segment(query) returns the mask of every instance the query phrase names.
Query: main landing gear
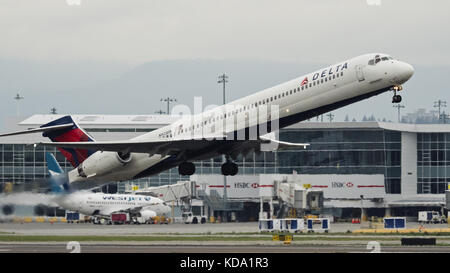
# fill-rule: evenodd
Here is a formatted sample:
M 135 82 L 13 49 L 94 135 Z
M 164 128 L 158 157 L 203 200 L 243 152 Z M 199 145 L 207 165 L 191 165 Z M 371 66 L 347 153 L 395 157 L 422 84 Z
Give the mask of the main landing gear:
M 392 103 L 400 103 L 402 101 L 402 97 L 399 95 L 397 95 L 397 91 L 401 91 L 402 90 L 402 86 L 398 85 L 399 86 L 395 85 L 397 86 L 393 86 L 392 89 L 394 93 L 394 95 L 392 99 Z
M 178 167 L 179 174 L 182 175 L 193 175 L 195 172 L 195 165 L 191 162 L 182 162 Z
M 232 162 L 228 160 L 223 165 L 222 163 L 221 170 L 222 174 L 226 176 L 235 176 L 238 172 L 238 166 L 237 164 Z
M 235 176 L 238 172 L 238 165 L 230 160 L 231 159 L 227 158 L 226 162 L 222 164 L 221 169 L 222 175 L 229 176 Z M 182 162 L 178 167 L 178 171 L 180 175 L 187 176 L 193 175 L 195 172 L 195 165 L 191 162 Z

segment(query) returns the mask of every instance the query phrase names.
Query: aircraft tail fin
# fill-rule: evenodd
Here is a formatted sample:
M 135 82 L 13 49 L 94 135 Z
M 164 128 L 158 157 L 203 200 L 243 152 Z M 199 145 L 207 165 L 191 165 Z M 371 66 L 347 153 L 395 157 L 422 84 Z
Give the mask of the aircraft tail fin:
M 46 157 L 47 167 L 50 174 L 51 175 L 59 174 L 64 173 L 64 172 L 57 161 L 55 157 L 50 153 L 46 153 Z
M 68 176 L 62 169 L 53 154 L 49 153 L 46 153 L 46 158 L 47 166 L 50 177 L 50 187 L 52 192 L 54 193 L 58 193 L 69 192 L 69 183 Z
M 68 115 L 48 123 L 39 127 L 43 128 L 48 127 L 53 127 L 61 125 L 69 125 L 69 127 L 63 127 L 63 128 L 44 132 L 42 136 L 50 138 L 52 142 L 92 142 L 95 140 L 76 123 L 70 115 Z M 73 167 L 77 167 L 80 164 L 91 155 L 96 151 L 94 150 L 71 148 L 58 148 L 58 149 L 67 159 L 71 163 Z

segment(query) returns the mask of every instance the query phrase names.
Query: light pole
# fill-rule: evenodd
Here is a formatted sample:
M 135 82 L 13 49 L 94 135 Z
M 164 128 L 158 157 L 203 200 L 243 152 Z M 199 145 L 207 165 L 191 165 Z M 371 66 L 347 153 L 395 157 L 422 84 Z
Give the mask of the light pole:
M 17 112 L 17 116 L 18 118 L 20 114 L 19 109 L 19 101 L 24 99 L 24 97 L 19 95 L 19 94 L 18 92 L 14 98 L 17 102 L 17 106 L 16 110 Z
M 223 104 L 224 106 L 226 102 L 225 95 L 225 86 L 228 81 L 228 76 L 225 74 L 223 74 L 218 77 L 219 79 L 218 83 L 222 83 L 223 85 Z
M 443 111 L 441 115 L 440 113 L 439 119 L 442 119 L 444 124 L 446 124 L 446 122 L 450 117 L 450 115 L 445 113 L 445 111 Z
M 227 206 L 227 179 L 225 175 L 223 175 L 223 183 L 224 187 L 223 194 L 223 203 L 224 207 L 223 216 L 223 220 L 221 221 L 227 222 L 227 210 L 226 212 Z M 225 89 L 226 84 L 228 81 L 228 76 L 224 73 L 217 78 L 219 78 L 218 82 L 219 84 L 222 83 L 223 87 L 223 105 L 227 104 L 226 103 L 226 98 L 225 93 L 226 87 Z M 222 159 L 223 164 L 227 163 L 226 162 L 226 156 L 224 155 L 223 154 Z
M 328 117 L 330 124 L 333 120 L 334 116 L 331 112 L 325 116 L 329 116 Z
M 446 101 L 441 100 L 439 99 L 438 101 L 434 102 L 434 106 L 432 107 L 437 107 L 438 109 L 438 114 L 439 114 L 438 116 L 440 120 L 441 118 L 440 119 L 441 115 L 441 107 L 446 107 Z
M 405 106 L 398 104 L 397 105 L 393 105 L 393 107 L 398 109 L 398 121 L 400 124 L 400 110 L 401 108 L 405 108 Z
M 446 107 L 446 101 L 440 100 L 439 98 L 439 100 L 434 102 L 434 106 L 432 107 L 438 107 L 438 110 L 440 114 L 441 107 Z
M 169 114 L 170 112 L 170 104 L 171 102 L 175 102 L 178 101 L 174 98 L 166 97 L 168 98 L 161 98 L 161 100 L 159 101 L 163 102 L 167 102 L 167 112 L 165 113 Z

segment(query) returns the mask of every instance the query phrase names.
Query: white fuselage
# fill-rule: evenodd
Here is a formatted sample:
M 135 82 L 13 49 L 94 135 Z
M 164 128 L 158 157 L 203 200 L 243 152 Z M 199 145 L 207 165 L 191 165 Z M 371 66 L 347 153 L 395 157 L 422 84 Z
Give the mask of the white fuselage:
M 149 210 L 153 211 L 158 215 L 162 215 L 169 216 L 171 211 L 170 207 L 164 204 L 162 200 L 154 197 L 137 195 L 115 194 L 92 193 L 90 192 L 80 191 L 74 193 L 61 195 L 56 198 L 55 202 L 66 210 L 75 211 L 87 215 L 98 215 L 109 216 L 111 213 L 136 208 L 142 208 L 142 210 Z
M 392 86 L 401 85 L 411 77 L 414 71 L 411 65 L 394 59 L 385 54 L 379 54 L 380 60 L 376 63 L 372 62 L 376 53 L 359 56 L 324 68 L 231 102 L 196 115 L 186 115 L 169 125 L 132 139 L 137 141 L 160 140 L 168 141 L 173 140 L 199 138 L 207 138 L 220 135 L 231 135 L 235 132 L 260 125 L 275 120 L 279 121 L 279 129 L 289 125 L 312 117 L 389 90 Z M 76 168 L 69 173 L 69 182 L 81 182 L 85 180 L 98 181 L 121 181 L 133 179 L 139 174 L 168 158 L 168 155 L 141 153 L 133 153 L 130 161 L 125 164 L 118 161 L 116 152 L 102 152 L 98 151 L 84 161 L 85 166 L 91 166 L 92 174 L 88 179 L 79 175 Z M 257 134 L 263 135 L 264 131 Z M 261 114 L 265 108 L 265 114 Z

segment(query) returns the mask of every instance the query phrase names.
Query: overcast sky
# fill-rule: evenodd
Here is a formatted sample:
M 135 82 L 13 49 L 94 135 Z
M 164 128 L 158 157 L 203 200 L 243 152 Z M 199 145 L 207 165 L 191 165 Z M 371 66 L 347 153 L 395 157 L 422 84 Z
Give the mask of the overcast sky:
M 35 110 L 31 93 L 42 92 L 41 98 L 51 89 L 65 91 L 60 96 L 69 98 L 85 86 L 114 79 L 142 64 L 154 61 L 177 60 L 208 60 L 274 62 L 283 62 L 305 64 L 309 67 L 317 68 L 369 52 L 383 52 L 410 63 L 416 67 L 425 67 L 437 69 L 450 66 L 450 0 L 278 0 L 163 0 L 159 1 L 129 0 L 1 0 L 0 6 L 0 87 L 1 111 L 16 111 L 10 99 L 19 88 L 28 97 L 25 113 L 30 116 Z M 49 73 L 45 70 L 28 77 L 16 68 L 29 63 L 37 66 L 27 66 L 27 71 L 38 70 L 41 63 L 50 64 Z M 447 86 L 444 81 L 435 87 L 440 90 L 430 101 L 438 98 L 447 99 Z M 72 77 L 60 68 L 59 63 L 75 71 Z M 81 113 L 90 109 L 79 105 L 78 109 L 66 108 L 70 111 Z M 422 88 L 423 84 L 413 80 L 407 84 Z M 358 104 L 358 111 L 364 111 L 364 104 Z M 86 105 L 96 106 L 96 102 L 86 101 Z M 123 105 L 123 101 L 108 101 L 114 103 Z M 312 71 L 299 71 L 298 76 Z M 80 5 L 68 5 L 79 1 Z M 189 87 L 195 89 L 196 83 Z
M 70 61 L 118 61 L 135 65 L 154 60 L 187 59 L 248 59 L 305 62 L 332 63 L 366 52 L 386 52 L 415 64 L 450 64 L 449 47 L 450 1 L 446 0 L 284 0 L 277 1 L 271 0 L 168 0 L 155 1 L 133 0 L 42 0 L 37 1 L 21 0 L 2 0 L 0 6 L 0 57 L 11 59 Z M 69 5 L 68 2 L 77 2 L 81 5 Z

